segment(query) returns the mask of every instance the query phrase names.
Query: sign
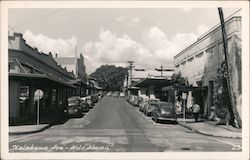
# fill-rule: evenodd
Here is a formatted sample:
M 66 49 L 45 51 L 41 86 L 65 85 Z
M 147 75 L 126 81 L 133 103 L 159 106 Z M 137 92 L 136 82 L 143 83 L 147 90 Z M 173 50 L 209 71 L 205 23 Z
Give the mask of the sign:
M 183 92 L 182 95 L 182 99 L 187 99 L 187 94 Z
M 40 116 L 39 113 L 40 115 L 39 110 L 40 112 L 39 101 L 42 97 L 43 99 L 44 94 L 42 90 L 41 89 L 37 89 L 34 94 L 34 99 L 38 101 L 37 104 L 37 124 L 38 126 L 40 121 L 39 116 Z
M 34 94 L 34 98 L 37 100 L 43 98 L 44 94 L 42 90 L 41 89 L 37 89 Z

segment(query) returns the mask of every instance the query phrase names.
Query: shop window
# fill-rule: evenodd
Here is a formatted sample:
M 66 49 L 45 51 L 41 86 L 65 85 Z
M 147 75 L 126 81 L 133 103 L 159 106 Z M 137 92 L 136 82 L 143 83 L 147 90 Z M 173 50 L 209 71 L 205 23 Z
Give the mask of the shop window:
M 20 94 L 19 99 L 20 113 L 21 117 L 22 115 L 26 115 L 29 114 L 30 110 L 29 105 L 29 95 L 30 93 L 29 88 L 30 90 L 29 86 L 20 86 Z

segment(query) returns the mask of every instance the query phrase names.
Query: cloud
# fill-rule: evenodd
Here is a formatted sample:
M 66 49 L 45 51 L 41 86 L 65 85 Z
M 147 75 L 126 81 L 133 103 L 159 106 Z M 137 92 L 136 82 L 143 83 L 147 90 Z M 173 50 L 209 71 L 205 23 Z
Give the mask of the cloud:
M 109 30 L 100 29 L 99 38 L 96 42 L 90 42 L 86 43 L 84 47 L 86 51 L 86 63 L 87 69 L 89 73 L 93 72 L 96 68 L 102 64 L 112 64 L 120 66 L 126 66 L 126 62 L 129 60 L 135 61 L 136 66 L 140 66 L 140 68 L 153 69 L 162 65 L 166 67 L 173 68 L 173 57 L 181 51 L 197 40 L 199 33 L 204 26 L 200 25 L 194 33 L 179 33 L 172 36 L 168 37 L 163 30 L 156 26 L 152 26 L 146 30 L 141 38 L 141 41 L 136 41 L 126 34 L 119 36 Z
M 126 17 L 124 16 L 119 16 L 121 17 L 117 17 L 115 20 L 118 22 L 123 23 L 127 26 L 130 27 L 135 27 L 139 25 L 141 20 L 142 19 L 138 17 L 134 17 L 131 19 L 126 19 Z
M 54 39 L 46 36 L 42 34 L 34 35 L 31 31 L 27 30 L 26 30 L 23 35 L 23 36 L 26 41 L 26 43 L 33 47 L 39 48 L 37 49 L 42 52 L 47 53 L 51 52 L 53 54 L 57 54 L 62 57 L 67 57 L 74 56 L 75 54 L 75 47 L 77 43 L 77 39 L 74 35 L 72 38 L 68 39 Z
M 170 36 L 167 35 L 162 29 L 157 26 L 153 26 L 145 30 L 138 39 L 137 41 L 133 39 L 127 34 L 119 35 L 109 30 L 101 29 L 98 35 L 98 39 L 95 41 L 90 41 L 84 44 L 84 45 L 79 52 L 81 52 L 85 58 L 85 64 L 87 73 L 89 74 L 93 72 L 101 65 L 107 64 L 111 64 L 124 67 L 127 65 L 127 61 L 131 60 L 135 61 L 135 65 L 141 68 L 149 69 L 153 69 L 162 65 L 165 67 L 173 68 L 173 57 L 181 51 L 196 41 L 199 35 L 207 31 L 207 27 L 201 24 L 197 28 L 193 33 L 180 33 Z M 75 52 L 75 46 L 77 42 L 76 36 L 69 39 L 53 39 L 46 36 L 42 34 L 35 35 L 30 31 L 26 31 L 24 34 L 24 38 L 26 39 L 27 43 L 38 48 L 41 51 L 47 53 L 49 52 L 56 53 L 60 56 L 66 56 L 64 57 L 74 56 Z
M 142 20 L 138 17 L 136 17 L 132 18 L 128 23 L 128 26 L 132 27 L 137 26 L 140 24 L 140 20 Z
M 121 22 L 125 21 L 125 16 L 120 16 L 122 17 L 118 17 L 117 16 L 116 21 Z
M 197 29 L 197 34 L 200 35 L 201 35 L 205 33 L 210 30 L 209 29 L 209 28 L 203 24 L 200 24 Z

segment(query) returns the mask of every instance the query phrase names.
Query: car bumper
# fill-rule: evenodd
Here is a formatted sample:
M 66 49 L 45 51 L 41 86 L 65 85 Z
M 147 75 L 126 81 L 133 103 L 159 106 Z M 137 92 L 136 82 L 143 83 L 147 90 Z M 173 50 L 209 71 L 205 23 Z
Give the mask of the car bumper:
M 171 118 L 161 117 L 156 118 L 159 120 L 170 121 L 177 121 L 177 119 L 175 118 Z

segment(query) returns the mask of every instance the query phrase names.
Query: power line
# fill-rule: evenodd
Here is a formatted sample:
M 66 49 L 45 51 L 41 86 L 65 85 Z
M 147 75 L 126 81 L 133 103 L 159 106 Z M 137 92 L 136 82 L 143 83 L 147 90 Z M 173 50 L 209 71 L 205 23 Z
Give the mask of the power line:
M 64 9 L 57 9 L 57 10 L 50 12 L 46 14 L 32 19 L 28 21 L 21 24 L 17 25 L 11 28 L 13 28 L 14 29 L 22 26 L 33 22 L 43 18 L 54 14 Z

